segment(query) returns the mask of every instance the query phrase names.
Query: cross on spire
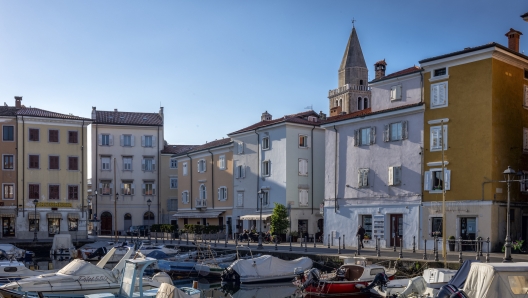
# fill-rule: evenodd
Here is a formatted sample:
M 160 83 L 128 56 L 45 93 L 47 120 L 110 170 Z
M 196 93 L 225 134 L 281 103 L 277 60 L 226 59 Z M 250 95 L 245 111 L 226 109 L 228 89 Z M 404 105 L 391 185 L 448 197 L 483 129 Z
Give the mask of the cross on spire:
M 353 28 L 355 28 L 355 24 L 353 24 L 357 21 L 353 18 L 352 20 Z

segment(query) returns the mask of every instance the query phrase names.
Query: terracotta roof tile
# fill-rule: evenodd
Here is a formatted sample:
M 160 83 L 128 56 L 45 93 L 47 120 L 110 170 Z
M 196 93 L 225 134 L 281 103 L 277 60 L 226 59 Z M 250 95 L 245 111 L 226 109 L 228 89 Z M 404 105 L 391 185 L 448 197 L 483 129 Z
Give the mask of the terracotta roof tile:
M 420 72 L 422 68 L 415 66 L 408 68 L 385 76 L 377 79 L 372 80 L 370 83 L 373 83 L 382 81 L 410 74 Z
M 466 48 L 463 50 L 450 53 L 438 56 L 425 59 L 419 61 L 420 64 L 428 62 L 445 58 L 458 55 L 476 51 L 492 47 L 497 47 L 501 49 L 511 53 L 524 59 L 528 60 L 528 56 L 525 55 L 510 49 L 509 48 L 495 42 L 492 42 L 487 44 L 471 48 L 470 47 Z
M 133 112 L 111 111 L 96 111 L 96 119 L 93 123 L 104 124 L 129 125 L 156 126 L 163 126 L 163 120 L 160 114 L 156 113 L 143 113 Z
M 183 150 L 180 152 L 174 154 L 178 155 L 183 155 L 191 153 L 198 152 L 209 149 L 226 145 L 227 145 L 233 142 L 230 138 L 225 138 L 221 139 L 205 143 L 205 144 L 193 146 L 192 148 L 188 148 L 188 150 Z
M 10 106 L 0 106 L 0 116 L 16 116 L 16 111 L 17 111 L 16 107 Z
M 411 104 L 383 110 L 372 112 L 370 108 L 360 111 L 348 114 L 335 116 L 328 118 L 327 119 L 323 124 L 327 124 L 357 118 L 361 118 L 370 116 L 389 112 L 399 110 L 420 106 L 424 105 L 421 101 L 420 103 Z
M 312 126 L 320 126 L 321 124 L 320 119 L 318 122 L 308 121 L 308 116 L 314 116 L 319 119 L 319 115 L 312 110 L 308 111 L 290 115 L 286 115 L 283 117 L 267 121 L 261 121 L 259 122 L 239 130 L 228 134 L 229 135 L 233 135 L 254 130 L 263 127 L 274 125 L 280 123 L 284 123 L 288 122 L 293 123 L 304 124 Z
M 160 152 L 163 154 L 179 154 L 193 149 L 193 148 L 199 146 L 197 145 L 165 145 L 162 151 Z
M 52 118 L 66 119 L 77 120 L 81 120 L 92 121 L 91 119 L 87 118 L 85 118 L 73 115 L 69 115 L 53 112 L 48 111 L 36 108 L 22 108 L 17 110 L 16 114 L 22 116 L 31 116 L 35 117 Z

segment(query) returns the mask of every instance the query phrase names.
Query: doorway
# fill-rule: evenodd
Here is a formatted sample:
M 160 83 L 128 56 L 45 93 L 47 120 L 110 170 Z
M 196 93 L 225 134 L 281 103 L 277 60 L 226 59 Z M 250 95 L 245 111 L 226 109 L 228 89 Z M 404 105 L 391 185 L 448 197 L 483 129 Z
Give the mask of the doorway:
M 459 233 L 463 240 L 475 240 L 476 238 L 477 225 L 476 224 L 476 217 L 461 217 L 460 220 L 460 228 Z M 466 242 L 464 241 L 462 245 L 462 250 L 465 251 L 475 251 L 476 247 L 473 242 L 469 241 Z
M 395 246 L 396 244 L 400 245 L 400 239 L 403 235 L 403 215 L 401 214 L 391 214 L 390 217 L 390 231 L 391 235 L 390 242 L 390 246 Z
M 308 236 L 308 220 L 298 220 L 298 229 L 299 237 L 305 238 L 303 237 Z
M 132 226 L 132 217 L 130 213 L 126 213 L 124 216 L 124 228 L 125 232 L 127 232 L 129 231 L 131 226 Z
M 101 235 L 111 235 L 112 233 L 112 216 L 110 212 L 103 212 L 101 215 Z
M 13 217 L 2 217 L 3 237 L 14 237 L 15 235 L 15 218 Z

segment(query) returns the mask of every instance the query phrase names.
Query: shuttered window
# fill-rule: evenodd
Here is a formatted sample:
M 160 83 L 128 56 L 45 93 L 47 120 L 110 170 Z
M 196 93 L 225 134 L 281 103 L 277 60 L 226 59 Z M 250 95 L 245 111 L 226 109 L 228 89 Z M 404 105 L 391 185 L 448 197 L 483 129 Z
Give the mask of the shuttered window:
M 308 198 L 308 190 L 306 189 L 299 189 L 299 205 L 302 206 L 308 206 L 309 199 Z
M 444 150 L 448 150 L 447 141 L 447 135 L 448 129 L 447 125 L 443 125 L 444 129 L 443 134 L 441 133 L 442 129 L 442 126 L 434 126 L 430 128 L 430 151 L 438 151 L 442 150 L 442 141 L 444 146 Z
M 391 86 L 390 96 L 390 100 L 393 101 L 397 100 L 401 100 L 402 94 L 402 87 L 401 85 Z
M 367 128 L 362 128 L 354 131 L 354 146 L 366 146 L 371 145 L 375 143 L 376 135 L 376 128 L 374 127 L 365 127 Z
M 358 187 L 368 187 L 369 185 L 368 175 L 369 173 L 369 169 L 365 168 L 363 168 L 358 170 Z
M 440 82 L 442 83 L 432 84 L 431 87 L 431 108 L 437 108 L 446 107 L 448 104 L 448 83 L 446 82 Z
M 29 155 L 29 168 L 32 169 L 39 169 L 39 155 Z
M 78 143 L 78 132 L 76 131 L 68 131 L 68 143 L 74 144 Z
M 60 186 L 58 185 L 49 185 L 48 190 L 48 195 L 50 200 L 59 200 L 60 198 L 60 191 L 59 193 Z
M 77 171 L 79 169 L 78 164 L 78 157 L 68 157 L 68 170 L 72 170 Z
M 450 190 L 450 181 L 451 171 L 447 169 L 444 169 L 445 174 L 443 179 L 442 176 L 442 169 L 432 169 L 424 173 L 424 190 L 428 191 L 437 192 L 441 192 L 445 186 L 445 191 Z
M 306 159 L 299 159 L 299 165 L 298 163 L 299 171 L 299 175 L 302 176 L 307 176 L 308 174 L 308 160 Z
M 400 185 L 401 183 L 401 178 L 402 170 L 401 166 L 398 166 L 394 167 L 389 167 L 389 180 L 388 178 L 389 185 L 393 186 L 396 185 Z

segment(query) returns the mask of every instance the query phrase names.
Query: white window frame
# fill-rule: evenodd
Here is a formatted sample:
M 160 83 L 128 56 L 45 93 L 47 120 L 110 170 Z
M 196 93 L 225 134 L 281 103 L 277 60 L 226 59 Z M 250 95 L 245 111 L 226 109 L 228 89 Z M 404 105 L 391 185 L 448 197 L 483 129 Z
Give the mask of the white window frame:
M 218 200 L 221 201 L 226 201 L 228 199 L 227 195 L 228 195 L 227 191 L 227 187 L 223 186 L 222 186 L 218 188 Z
M 2 183 L 2 190 L 1 188 L 2 195 L 2 199 L 5 200 L 15 200 L 16 196 L 16 191 L 15 184 L 13 183 Z M 4 190 L 6 186 L 12 186 L 13 191 L 12 195 L 14 196 L 11 198 L 6 198 L 5 195 Z
M 170 189 L 177 189 L 178 187 L 178 178 L 176 177 L 170 177 Z
M 133 182 L 129 181 L 122 181 L 121 186 L 121 195 L 130 195 L 130 196 L 134 195 L 135 191 L 135 188 Z M 125 190 L 125 185 L 129 185 L 128 184 L 130 185 L 130 193 L 126 193 Z
M 235 178 L 237 179 L 241 179 L 245 178 L 245 166 L 243 165 L 237 165 L 235 169 Z
M 112 169 L 111 161 L 111 157 L 106 156 L 102 156 L 104 157 L 101 157 L 101 171 L 111 171 Z M 106 161 L 108 162 L 105 162 Z
M 183 162 L 182 171 L 183 175 L 186 176 L 188 175 L 188 164 L 187 162 Z
M 309 140 L 308 136 L 300 134 L 298 137 L 298 147 L 301 148 L 309 148 L 308 144 Z
M 373 144 L 375 144 L 376 136 L 376 127 L 372 126 L 373 127 L 365 127 L 355 130 L 354 131 L 354 146 L 369 146 Z M 363 136 L 364 132 L 368 136 L 368 140 L 363 140 Z
M 262 162 L 262 176 L 269 177 L 271 173 L 271 165 L 270 160 L 265 160 L 263 161 Z
M 202 173 L 206 172 L 206 163 L 205 159 L 199 159 L 197 163 L 198 173 Z
M 145 135 L 143 136 L 142 137 L 142 147 L 152 148 L 157 146 L 155 144 L 156 140 L 155 136 L 149 135 Z
M 114 188 L 112 180 L 100 180 L 99 185 L 99 195 L 111 195 L 114 193 L 113 188 Z M 106 193 L 102 190 L 104 189 L 108 189 L 109 191 L 110 192 Z M 108 187 L 103 187 L 106 185 L 108 185 Z M 59 190 L 60 192 L 60 187 Z M 60 200 L 60 197 L 59 198 Z
M 169 165 L 170 168 L 173 169 L 178 169 L 178 162 L 176 158 L 170 158 Z
M 244 191 L 239 191 L 237 192 L 236 205 L 238 207 L 243 207 L 244 205 Z
M 124 134 L 120 136 L 120 145 L 123 147 L 133 147 L 134 145 L 134 136 L 130 134 Z M 127 138 L 129 142 L 127 143 Z
M 441 130 L 442 130 L 442 126 L 431 126 L 430 129 L 430 152 L 438 151 L 442 151 L 441 138 L 438 138 L 438 136 L 443 136 L 443 139 L 444 151 L 448 149 L 448 126 L 444 124 L 443 126 L 444 128 L 443 134 L 440 134 Z M 435 139 L 439 139 L 437 141 L 438 145 L 434 146 Z
M 263 190 L 262 193 L 262 206 L 260 207 L 265 207 L 269 206 L 270 203 L 269 190 Z
M 439 108 L 443 108 L 448 106 L 448 83 L 449 82 L 446 81 L 438 83 L 434 84 L 431 84 L 430 97 L 431 101 L 430 102 L 430 108 L 433 109 Z
M 152 172 L 156 171 L 156 167 L 155 158 L 153 157 L 144 157 L 142 160 L 142 171 L 147 172 Z
M 237 153 L 239 154 L 243 154 L 244 152 L 244 143 L 242 142 L 238 142 L 237 145 Z
M 227 168 L 226 158 L 225 155 L 220 155 L 219 158 L 219 169 L 224 170 L 228 169 Z
M 370 169 L 368 168 L 362 168 L 358 169 L 358 187 L 361 188 L 365 188 L 370 186 L 369 183 L 369 173 Z
M 268 137 L 263 137 L 262 140 L 262 150 L 269 150 L 270 148 L 270 138 Z
M 395 122 L 385 125 L 384 136 L 384 141 L 386 142 L 390 142 L 403 140 L 408 138 L 408 122 L 406 121 L 401 121 L 399 122 Z M 400 127 L 400 133 L 399 137 L 394 139 L 392 138 L 393 134 L 393 126 L 395 125 L 399 125 Z
M 390 94 L 390 100 L 393 101 L 397 101 L 402 99 L 402 85 L 400 84 L 401 85 L 396 85 L 391 87 Z
M 300 158 L 298 160 L 298 175 L 301 176 L 308 176 L 308 159 Z
M 13 154 L 3 154 L 2 157 L 2 170 L 5 171 L 14 171 L 16 168 L 16 162 L 15 155 Z M 13 164 L 13 168 L 5 168 L 4 158 L 8 156 L 12 156 L 11 157 L 13 161 L 12 164 Z
M 183 191 L 182 194 L 182 204 L 189 204 L 190 200 L 189 202 L 189 191 Z
M 388 185 L 393 186 L 399 185 L 401 184 L 402 174 L 402 167 L 400 166 L 392 166 L 394 167 L 389 167 L 388 184 Z
M 132 171 L 133 167 L 132 166 L 133 162 L 133 158 L 130 156 L 124 156 L 123 159 L 123 171 Z
M 113 135 L 109 134 L 104 134 L 104 133 L 99 135 L 99 145 L 102 146 L 113 146 Z
M 144 182 L 142 185 L 142 194 L 145 196 L 155 196 L 156 194 L 156 186 L 154 182 L 155 181 L 144 181 Z M 151 193 L 150 194 L 147 192 L 151 191 Z
M 429 192 L 430 193 L 442 193 L 443 189 L 434 189 L 434 178 L 433 173 L 438 172 L 442 172 L 442 168 L 433 168 L 424 173 L 424 190 Z M 450 183 L 451 171 L 445 167 L 444 172 L 444 180 L 443 184 L 445 185 L 445 189 L 446 191 L 450 190 Z
M 205 185 L 206 184 L 200 184 L 199 189 L 199 199 L 203 201 L 206 200 L 207 200 L 207 189 Z
M 310 206 L 309 205 L 309 196 L 308 189 L 299 189 L 299 206 L 304 207 Z

